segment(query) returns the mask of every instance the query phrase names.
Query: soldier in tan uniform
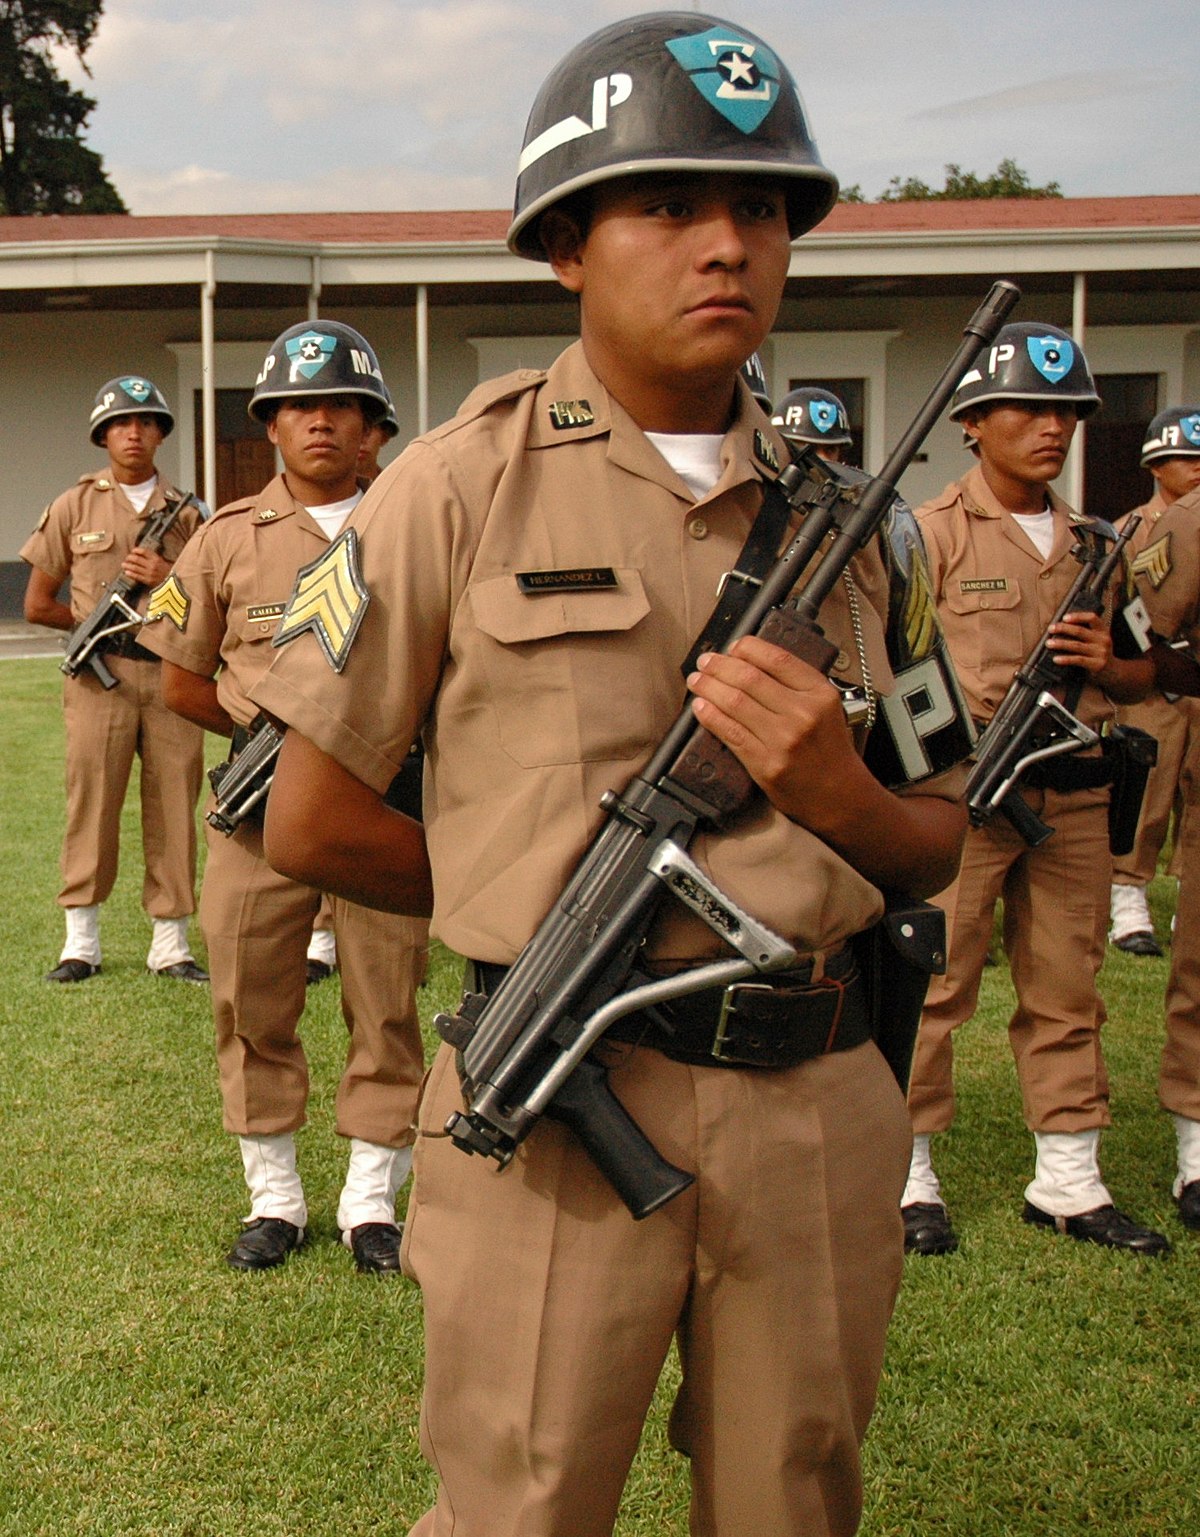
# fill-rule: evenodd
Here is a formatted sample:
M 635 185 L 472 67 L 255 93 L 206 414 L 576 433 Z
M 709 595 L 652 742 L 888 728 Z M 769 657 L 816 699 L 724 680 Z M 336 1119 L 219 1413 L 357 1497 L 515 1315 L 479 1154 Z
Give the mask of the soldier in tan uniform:
M 1190 797 L 1190 777 L 1197 769 L 1196 756 L 1200 749 L 1200 703 L 1190 698 L 1167 697 L 1157 690 L 1144 701 L 1118 709 L 1118 720 L 1146 731 L 1158 742 L 1158 757 L 1148 781 L 1135 843 L 1130 853 L 1114 856 L 1109 941 L 1129 954 L 1159 956 L 1164 952 L 1156 937 L 1146 898 L 1146 888 L 1157 872 L 1158 860 L 1175 814 L 1174 848 L 1169 873 L 1179 878 L 1182 804 Z M 1200 408 L 1186 405 L 1161 412 L 1149 424 L 1140 462 L 1153 476 L 1156 490 L 1150 501 L 1133 510 L 1142 519 L 1128 546 L 1131 560 L 1157 541 L 1157 523 L 1166 507 L 1200 486 Z
M 1107 819 L 1109 770 L 1103 757 L 1075 755 L 1038 764 L 1023 777 L 1020 793 L 1054 833 L 1048 841 L 1031 848 L 1001 815 L 968 833 L 959 876 L 937 900 L 948 913 L 948 970 L 931 981 L 917 1043 L 909 1095 L 916 1139 L 903 1207 L 908 1249 L 931 1255 L 957 1247 L 930 1157 L 930 1135 L 948 1129 L 954 1116 L 952 1032 L 974 1014 L 997 901 L 1004 900 L 1004 942 L 1019 1003 L 1008 1028 L 1022 1092 L 1025 1120 L 1036 1141 L 1036 1175 L 1026 1190 L 1022 1219 L 1101 1245 L 1151 1255 L 1167 1250 L 1166 1239 L 1117 1210 L 1099 1172 L 1098 1131 L 1109 1124 L 1108 1082 L 1099 1041 L 1103 1010 L 1095 981 L 1103 956 L 1111 865 Z M 1079 569 L 1071 553 L 1082 519 L 1049 489 L 1065 460 L 1076 423 L 1100 405 L 1085 358 L 1068 336 L 1051 325 L 1008 324 L 960 384 L 951 411 L 980 463 L 962 480 L 917 510 L 940 615 L 973 715 L 984 725 L 1005 696 L 1014 673 L 1044 634 Z M 1076 716 L 1095 729 L 1113 716 L 1112 700 L 1142 697 L 1154 678 L 1150 659 L 1114 657 L 1109 615 L 1066 615 L 1049 644 L 1059 660 L 1081 670 Z
M 1166 1037 L 1159 1074 L 1159 1102 L 1173 1116 L 1177 1137 L 1177 1170 L 1172 1189 L 1183 1224 L 1200 1231 L 1200 817 L 1197 813 L 1198 777 L 1194 771 L 1183 779 L 1186 795 L 1179 848 L 1180 881 L 1166 998 Z M 1186 642 L 1186 657 L 1200 661 L 1200 488 L 1185 491 L 1167 505 L 1155 525 L 1155 537 L 1134 561 L 1134 575 L 1155 632 L 1165 640 Z M 1177 458 L 1190 473 L 1200 462 L 1200 408 L 1183 408 L 1162 433 L 1178 449 Z M 1182 677 L 1166 686 L 1195 695 L 1200 689 Z M 1168 482 L 1179 485 L 1168 473 Z
M 67 818 L 62 849 L 59 905 L 65 910 L 66 936 L 58 964 L 45 979 L 59 984 L 83 981 L 101 971 L 99 915 L 117 877 L 121 812 L 135 755 L 141 760 L 140 791 L 144 874 L 142 902 L 154 925 L 146 966 L 156 974 L 198 984 L 209 980 L 193 959 L 186 930 L 195 906 L 196 845 L 195 812 L 203 774 L 203 733 L 179 719 L 162 704 L 158 659 L 127 634 L 106 642 L 103 657 L 118 686 L 106 690 L 90 669 L 65 679 Z M 68 632 L 91 614 L 108 584 L 123 573 L 146 588 L 163 579 L 201 519 L 196 506 L 186 507 L 167 534 L 161 555 L 135 545 L 149 517 L 180 495 L 155 469 L 155 453 L 175 423 L 163 395 L 150 380 L 128 374 L 108 381 L 97 394 L 89 424 L 91 441 L 109 455 L 106 471 L 87 474 L 49 505 L 19 554 L 31 567 L 23 606 L 27 621 Z M 60 601 L 57 593 L 70 578 L 70 603 Z
M 256 714 L 247 691 L 270 662 L 277 625 L 298 570 L 319 560 L 362 494 L 354 470 L 363 430 L 388 404 L 374 355 L 360 334 L 338 323 L 318 321 L 285 330 L 268 353 L 249 407 L 280 451 L 285 470 L 258 495 L 218 510 L 150 603 L 146 638 L 164 659 L 164 693 L 172 707 L 211 730 L 233 737 L 235 754 Z M 218 1066 L 226 1130 L 238 1135 L 252 1208 L 227 1262 L 238 1270 L 264 1269 L 283 1262 L 304 1239 L 308 1212 L 296 1163 L 295 1132 L 304 1121 L 308 1089 L 307 1060 L 296 1030 L 305 995 L 305 951 L 321 892 L 276 875 L 262 857 L 261 823 L 246 820 L 228 837 L 210 827 L 200 912 L 210 957 Z M 347 1061 L 337 1098 L 337 1131 L 351 1141 L 349 1169 L 338 1207 L 338 1227 L 361 1271 L 398 1273 L 400 1231 L 395 1219 L 396 1194 L 411 1166 L 412 1123 L 423 1064 L 414 993 L 428 935 L 426 921 L 368 910 L 334 897 L 330 903 L 340 954 L 343 1011 L 350 1036 Z
M 846 449 L 853 443 L 847 411 L 841 399 L 830 390 L 813 386 L 802 386 L 785 395 L 771 420 L 787 442 L 813 447 L 820 456 L 834 462 L 844 462 Z
M 373 486 L 354 518 L 365 598 L 343 672 L 333 672 L 310 634 L 285 645 L 254 698 L 289 723 L 266 827 L 269 858 L 399 911 L 433 899 L 436 929 L 486 990 L 522 950 L 604 818 L 598 801 L 639 770 L 688 697 L 680 664 L 712 611 L 719 577 L 733 569 L 786 450 L 737 373 L 775 318 L 795 237 L 830 208 L 837 183 L 817 159 L 791 76 L 761 40 L 711 16 L 670 12 L 617 23 L 578 45 L 547 80 L 527 128 L 510 248 L 543 261 L 580 301 L 582 338 L 544 372 L 525 370 L 479 387 L 451 422 L 411 444 Z M 822 1055 L 796 1050 L 789 1066 L 722 1065 L 713 1048 L 723 993 L 694 994 L 687 1026 L 637 1019 L 602 1046 L 612 1089 L 659 1150 L 697 1183 L 639 1223 L 563 1124 L 541 1119 L 504 1173 L 462 1154 L 441 1131 L 462 1100 L 453 1049 L 440 1050 L 423 1097 L 403 1258 L 423 1289 L 427 1351 L 421 1442 L 441 1481 L 436 1505 L 413 1528 L 422 1537 L 600 1537 L 610 1531 L 660 1368 L 677 1333 L 685 1368 L 671 1438 L 691 1459 L 694 1533 L 850 1535 L 861 1511 L 860 1443 L 870 1416 L 903 1253 L 897 1206 L 910 1144 L 902 1098 L 875 1044 L 862 1038 L 846 940 L 881 912 L 880 884 L 932 891 L 953 871 L 963 827 L 958 770 L 892 794 L 866 770 L 830 681 L 762 640 L 744 639 L 731 656 L 702 654 L 688 678 L 698 717 L 733 747 L 766 793 L 729 835 L 701 834 L 690 850 L 723 889 L 801 949 L 801 975 L 845 976 L 848 1004 Z M 876 541 L 822 609 L 840 681 L 891 690 L 886 574 Z M 428 865 L 417 826 L 387 812 L 380 798 L 423 722 Z M 647 964 L 690 968 L 719 945 L 709 928 L 673 907 L 650 935 Z M 744 1010 L 781 1003 L 797 1031 L 807 1008 L 780 982 L 727 1001 Z

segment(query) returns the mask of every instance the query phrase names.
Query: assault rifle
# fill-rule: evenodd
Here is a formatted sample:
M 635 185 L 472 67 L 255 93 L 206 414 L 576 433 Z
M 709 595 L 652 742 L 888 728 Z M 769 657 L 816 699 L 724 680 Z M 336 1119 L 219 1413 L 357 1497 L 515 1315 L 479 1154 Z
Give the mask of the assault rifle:
M 1094 521 L 1071 551 L 1081 567 L 1046 631 L 1015 675 L 1001 704 L 979 739 L 965 795 L 971 824 L 981 827 L 1000 811 L 1031 848 L 1042 845 L 1053 833 L 1022 798 L 1017 787 L 1022 775 L 1035 763 L 1098 744 L 1099 734 L 1079 720 L 1072 709 L 1051 691 L 1069 689 L 1085 680 L 1079 669 L 1059 666 L 1048 644 L 1052 628 L 1072 612 L 1102 613 L 1109 585 L 1127 544 L 1142 519 L 1136 514 L 1129 517 L 1120 535 L 1109 525 Z
M 687 994 L 785 968 L 797 960 L 793 947 L 730 901 L 687 854 L 687 845 L 700 822 L 721 827 L 750 802 L 757 789 L 737 759 L 697 723 L 688 704 L 644 768 L 622 791 L 601 798 L 606 820 L 541 926 L 491 994 L 467 993 L 455 1015 L 437 1015 L 436 1029 L 457 1050 L 466 1111 L 449 1116 L 445 1130 L 459 1148 L 507 1163 L 544 1112 L 569 1125 L 636 1219 L 647 1216 L 690 1185 L 694 1177 L 662 1159 L 608 1087 L 605 1069 L 588 1054 L 607 1029 L 623 1016 Z M 788 649 L 828 674 L 837 653 L 818 626 L 818 611 L 853 556 L 873 539 L 895 496 L 895 483 L 946 406 L 964 372 L 996 334 L 1020 293 L 1014 284 L 998 282 L 966 327 L 964 340 L 879 477 L 849 484 L 807 451 L 781 473 L 777 484 L 803 522 L 730 632 L 724 650 L 744 635 L 756 634 Z M 734 953 L 678 974 L 649 980 L 633 973 L 639 949 L 668 891 L 710 926 Z M 812 562 L 813 568 L 801 588 L 792 591 Z
M 236 756 L 211 767 L 208 775 L 215 797 L 215 805 L 205 813 L 206 822 L 228 837 L 264 802 L 273 781 L 283 734 L 261 711 L 246 732 L 245 739 Z
M 90 614 L 71 632 L 60 668 L 68 676 L 75 677 L 87 666 L 107 691 L 117 686 L 117 680 L 104 663 L 103 653 L 113 638 L 140 629 L 144 619 L 134 606 L 147 586 L 120 572 L 107 585 Z M 149 517 L 134 547 L 146 549 L 157 555 L 161 552 L 167 534 L 185 508 L 195 502 L 194 494 L 188 493 L 173 503 L 168 503 Z

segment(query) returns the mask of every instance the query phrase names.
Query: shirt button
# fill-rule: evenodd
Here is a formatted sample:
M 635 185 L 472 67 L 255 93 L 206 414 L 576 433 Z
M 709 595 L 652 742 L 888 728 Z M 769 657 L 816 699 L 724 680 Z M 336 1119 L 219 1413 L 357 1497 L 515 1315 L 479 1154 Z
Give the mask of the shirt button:
M 708 534 L 708 525 L 702 518 L 694 518 L 687 524 L 687 531 L 692 538 L 699 540 L 706 538 Z
M 834 664 L 839 670 L 844 670 L 848 668 L 850 660 L 848 654 L 844 651 L 839 651 Z

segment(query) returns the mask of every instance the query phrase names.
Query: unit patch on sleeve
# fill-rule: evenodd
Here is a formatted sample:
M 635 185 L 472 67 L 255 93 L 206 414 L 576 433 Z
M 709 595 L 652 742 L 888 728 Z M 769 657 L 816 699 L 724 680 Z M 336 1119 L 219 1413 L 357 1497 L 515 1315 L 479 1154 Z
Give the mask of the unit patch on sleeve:
M 1169 532 L 1154 543 L 1146 547 L 1131 563 L 1131 571 L 1134 577 L 1145 576 L 1155 590 L 1160 587 L 1172 569 L 1170 550 L 1171 536 Z
M 148 624 L 165 618 L 171 621 L 180 632 L 185 631 L 191 601 L 182 582 L 173 573 L 152 591 L 145 611 L 145 622 Z
M 300 569 L 291 597 L 272 641 L 273 647 L 280 647 L 305 631 L 312 630 L 333 670 L 341 673 L 369 602 L 369 595 L 360 573 L 357 550 L 357 533 L 348 527 L 317 560 Z

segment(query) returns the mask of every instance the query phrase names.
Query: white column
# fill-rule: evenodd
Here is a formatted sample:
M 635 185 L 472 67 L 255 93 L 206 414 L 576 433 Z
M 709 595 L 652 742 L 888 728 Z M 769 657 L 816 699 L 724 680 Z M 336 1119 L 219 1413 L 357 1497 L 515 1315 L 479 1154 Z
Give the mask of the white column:
M 415 322 L 416 326 L 417 398 L 417 418 L 418 434 L 424 434 L 429 428 L 428 306 L 428 297 L 426 284 L 418 284 L 416 292 Z
M 216 289 L 215 266 L 215 253 L 211 247 L 205 251 L 205 278 L 201 292 L 201 371 L 203 462 L 203 498 L 212 511 L 216 511 L 217 499 L 216 449 L 215 366 L 215 342 L 214 305 Z

